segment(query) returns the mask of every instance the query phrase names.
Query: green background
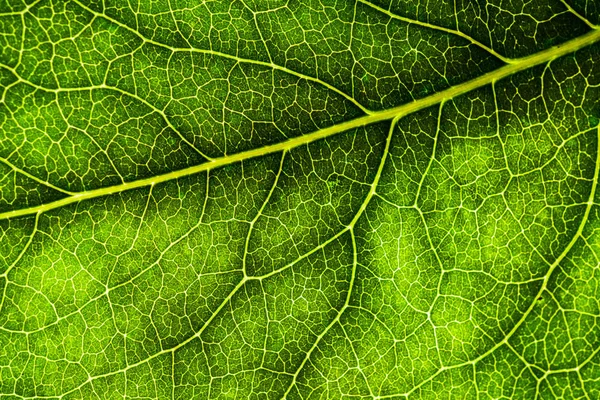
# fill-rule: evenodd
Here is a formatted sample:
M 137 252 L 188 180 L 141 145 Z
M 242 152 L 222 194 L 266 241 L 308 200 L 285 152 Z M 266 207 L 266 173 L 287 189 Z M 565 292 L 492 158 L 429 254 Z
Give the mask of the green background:
M 600 7 L 596 0 L 483 1 L 455 0 L 337 0 L 127 0 L 0 0 L 0 394 L 1 398 L 112 399 L 272 398 L 591 399 L 600 398 L 600 193 L 597 189 L 600 107 Z

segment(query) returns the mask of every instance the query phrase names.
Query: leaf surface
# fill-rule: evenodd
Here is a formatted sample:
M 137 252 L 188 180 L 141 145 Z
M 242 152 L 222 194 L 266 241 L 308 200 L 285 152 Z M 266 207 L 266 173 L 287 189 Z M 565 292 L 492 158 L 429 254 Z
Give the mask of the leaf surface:
M 3 398 L 104 399 L 274 398 L 311 399 L 365 398 L 590 399 L 600 397 L 600 206 L 599 179 L 600 65 L 600 8 L 595 0 L 542 0 L 533 2 L 445 0 L 396 1 L 242 0 L 225 1 L 0 0 L 0 393 Z

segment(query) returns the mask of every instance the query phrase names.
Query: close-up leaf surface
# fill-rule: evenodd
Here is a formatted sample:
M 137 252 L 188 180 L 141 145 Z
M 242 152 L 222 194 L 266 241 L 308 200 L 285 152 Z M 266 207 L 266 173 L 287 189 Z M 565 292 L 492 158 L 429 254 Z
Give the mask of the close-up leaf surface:
M 600 391 L 600 3 L 596 0 L 203 0 L 0 0 L 0 399 L 599 399 Z

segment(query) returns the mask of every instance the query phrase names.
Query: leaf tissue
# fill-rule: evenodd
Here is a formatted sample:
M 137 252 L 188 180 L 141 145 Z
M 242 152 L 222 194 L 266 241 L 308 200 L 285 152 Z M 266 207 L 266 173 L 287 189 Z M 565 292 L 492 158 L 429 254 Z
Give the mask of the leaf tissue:
M 600 129 L 600 1 L 589 0 L 0 0 L 0 398 L 7 399 L 600 399 Z

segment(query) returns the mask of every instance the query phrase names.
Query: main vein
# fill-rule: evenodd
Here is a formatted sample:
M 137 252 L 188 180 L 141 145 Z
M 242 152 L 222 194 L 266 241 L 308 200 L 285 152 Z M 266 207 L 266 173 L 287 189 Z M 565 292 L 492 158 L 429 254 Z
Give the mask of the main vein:
M 165 182 L 236 163 L 246 160 L 298 147 L 353 129 L 407 115 L 461 95 L 535 66 L 550 62 L 555 59 L 600 41 L 600 30 L 593 30 L 587 34 L 558 46 L 553 47 L 505 66 L 479 77 L 431 95 L 400 106 L 377 112 L 328 127 L 278 143 L 214 159 L 209 162 L 156 176 L 73 194 L 56 201 L 31 207 L 8 211 L 0 213 L 0 220 L 41 213 L 85 200 L 101 197 Z

